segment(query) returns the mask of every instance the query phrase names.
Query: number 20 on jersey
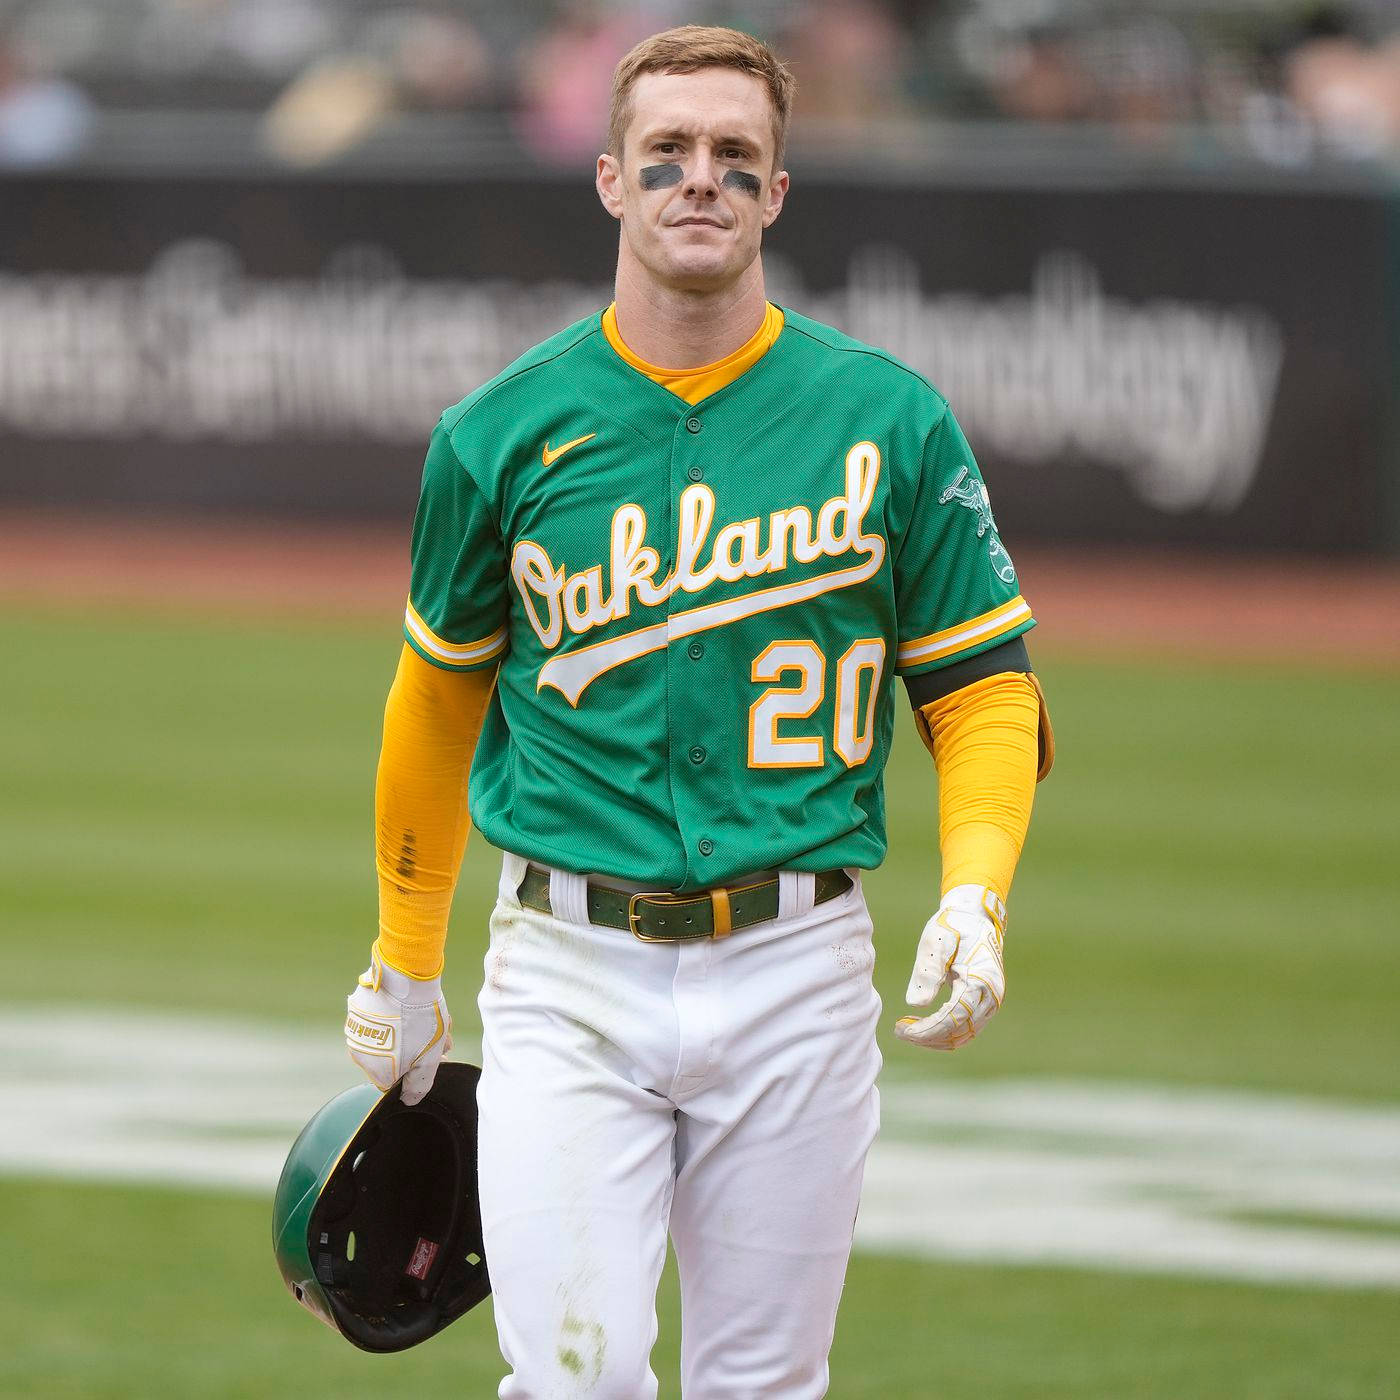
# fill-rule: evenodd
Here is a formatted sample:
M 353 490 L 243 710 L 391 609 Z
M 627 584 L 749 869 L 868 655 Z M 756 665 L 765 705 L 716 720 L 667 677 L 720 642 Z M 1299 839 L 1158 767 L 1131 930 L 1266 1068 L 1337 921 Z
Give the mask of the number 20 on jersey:
M 751 681 L 768 687 L 750 707 L 748 725 L 748 766 L 752 768 L 817 768 L 825 763 L 825 737 L 798 722 L 809 719 L 821 705 L 826 693 L 828 662 L 822 650 L 812 640 L 785 640 L 772 642 L 752 661 Z M 831 745 L 849 769 L 865 762 L 872 752 L 875 730 L 875 707 L 886 651 L 882 638 L 856 640 L 835 663 L 835 717 Z M 796 683 L 780 684 L 785 678 L 796 675 Z

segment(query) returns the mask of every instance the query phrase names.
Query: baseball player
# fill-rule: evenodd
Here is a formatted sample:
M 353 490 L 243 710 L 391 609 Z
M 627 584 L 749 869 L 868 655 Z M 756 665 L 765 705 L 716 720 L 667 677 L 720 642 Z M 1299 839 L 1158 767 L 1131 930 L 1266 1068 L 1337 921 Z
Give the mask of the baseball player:
M 406 1102 L 425 1093 L 451 1037 L 440 977 L 450 901 L 471 818 L 504 856 L 481 993 L 479 1199 L 506 1375 L 499 1397 L 654 1397 L 655 1291 L 671 1233 L 683 1292 L 682 1391 L 688 1400 L 821 1396 L 866 1158 L 879 1118 L 872 931 L 859 880 L 886 852 L 882 787 L 901 676 L 938 769 L 942 899 L 918 941 L 901 1039 L 945 1051 L 971 1040 L 1002 1002 L 1005 901 L 1052 739 L 1021 636 L 1033 625 L 969 447 L 940 394 L 898 360 L 766 300 L 759 244 L 789 192 L 782 157 L 794 80 L 764 44 L 732 30 L 686 26 L 643 41 L 616 68 L 608 149 L 597 161 L 596 192 L 621 229 L 614 303 L 535 348 L 441 417 L 429 446 L 415 527 L 405 645 L 386 711 L 376 802 L 381 919 L 370 967 L 349 999 L 350 1053 L 381 1088 L 403 1075 Z

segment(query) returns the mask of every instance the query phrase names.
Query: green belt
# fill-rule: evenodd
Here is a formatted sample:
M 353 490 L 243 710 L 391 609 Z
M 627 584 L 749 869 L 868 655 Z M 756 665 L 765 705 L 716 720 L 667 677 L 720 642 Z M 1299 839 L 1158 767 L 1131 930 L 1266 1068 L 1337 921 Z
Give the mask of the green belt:
M 777 917 L 779 906 L 779 879 L 773 878 L 746 886 L 717 888 L 688 894 L 633 893 L 604 885 L 587 884 L 587 912 L 591 923 L 632 932 L 638 939 L 651 942 L 677 942 L 724 935 Z M 529 864 L 517 894 L 521 905 L 552 915 L 548 871 Z M 848 891 L 853 882 L 843 869 L 816 873 L 814 905 L 819 905 Z

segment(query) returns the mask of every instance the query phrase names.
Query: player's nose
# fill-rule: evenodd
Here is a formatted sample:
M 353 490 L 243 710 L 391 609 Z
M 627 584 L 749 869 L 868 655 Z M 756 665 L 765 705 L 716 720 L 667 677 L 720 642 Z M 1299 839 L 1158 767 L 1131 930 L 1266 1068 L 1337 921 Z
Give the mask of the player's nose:
M 687 169 L 683 192 L 686 197 L 705 200 L 713 200 L 718 198 L 720 172 L 707 149 L 702 146 L 695 154 Z

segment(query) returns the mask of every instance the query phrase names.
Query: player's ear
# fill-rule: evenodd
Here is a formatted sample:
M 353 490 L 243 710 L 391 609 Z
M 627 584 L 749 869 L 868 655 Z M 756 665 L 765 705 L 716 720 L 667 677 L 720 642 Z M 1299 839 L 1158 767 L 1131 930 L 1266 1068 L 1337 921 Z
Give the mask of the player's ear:
M 595 181 L 595 185 L 600 201 L 609 214 L 616 219 L 621 219 L 623 210 L 622 187 L 622 172 L 619 160 L 607 152 L 598 157 Z
M 780 171 L 768 182 L 767 199 L 762 216 L 762 226 L 766 229 L 774 223 L 782 209 L 789 186 L 789 176 L 787 171 Z

